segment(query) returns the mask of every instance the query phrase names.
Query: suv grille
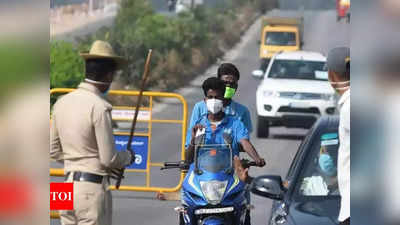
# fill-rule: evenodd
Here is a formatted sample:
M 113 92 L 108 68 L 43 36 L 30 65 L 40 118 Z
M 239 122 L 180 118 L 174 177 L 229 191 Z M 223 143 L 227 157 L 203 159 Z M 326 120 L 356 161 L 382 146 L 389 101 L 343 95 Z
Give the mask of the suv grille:
M 280 97 L 285 98 L 295 99 L 304 100 L 321 99 L 322 99 L 322 95 L 320 94 L 314 93 L 310 93 L 292 92 L 280 92 L 279 95 Z
M 296 113 L 305 113 L 320 114 L 320 113 L 319 109 L 315 107 L 305 108 L 294 108 L 286 106 L 283 106 L 279 108 L 278 112 Z

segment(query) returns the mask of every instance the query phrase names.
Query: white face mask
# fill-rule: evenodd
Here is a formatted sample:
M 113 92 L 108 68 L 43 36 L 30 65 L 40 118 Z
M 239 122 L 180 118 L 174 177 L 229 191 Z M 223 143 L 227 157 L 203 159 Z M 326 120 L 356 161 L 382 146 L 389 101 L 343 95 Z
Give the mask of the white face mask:
M 332 87 L 337 91 L 348 90 L 350 87 L 350 81 L 336 82 L 329 81 Z M 340 87 L 336 87 L 336 85 L 345 85 L 347 86 Z
M 351 86 L 348 86 L 344 87 L 335 87 L 334 89 L 338 91 L 340 91 L 344 90 L 344 91 L 349 89 L 350 87 Z
M 105 82 L 97 81 L 86 78 L 84 80 L 89 83 L 96 84 L 105 85 L 109 85 L 112 83 L 110 82 Z
M 111 83 L 107 82 L 105 82 L 97 81 L 86 78 L 84 79 L 85 81 L 86 82 L 94 84 L 107 85 L 111 85 Z M 103 97 L 106 97 L 107 96 L 110 89 L 110 86 L 109 86 L 106 91 L 102 93 Z
M 208 111 L 212 113 L 212 114 L 216 114 L 220 112 L 221 110 L 222 112 L 223 106 L 223 101 L 218 99 L 207 99 L 206 102 L 207 107 Z
M 329 81 L 331 85 L 343 85 L 348 84 L 349 86 L 350 82 L 350 81 L 337 82 Z

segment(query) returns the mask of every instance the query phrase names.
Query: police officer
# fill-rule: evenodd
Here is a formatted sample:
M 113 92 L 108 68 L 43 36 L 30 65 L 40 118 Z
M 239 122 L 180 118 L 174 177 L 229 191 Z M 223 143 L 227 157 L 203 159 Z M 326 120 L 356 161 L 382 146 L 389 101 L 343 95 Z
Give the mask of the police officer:
M 115 54 L 110 44 L 103 41 L 94 41 L 89 53 L 81 53 L 86 65 L 86 77 L 76 90 L 60 98 L 53 107 L 52 119 L 50 131 L 50 154 L 51 158 L 64 164 L 66 182 L 74 182 L 74 210 L 68 211 L 60 211 L 61 223 L 65 225 L 77 224 L 82 225 L 110 225 L 112 221 L 112 200 L 110 190 L 108 190 L 110 176 L 113 170 L 122 168 L 133 163 L 134 155 L 130 151 L 117 152 L 114 147 L 114 143 L 111 114 L 112 106 L 106 101 L 104 97 L 109 89 L 115 73 L 125 64 L 125 60 Z
M 340 143 L 338 153 L 338 160 L 337 164 L 338 172 L 338 182 L 341 199 L 341 205 L 338 219 L 342 225 L 350 225 L 350 49 L 347 47 L 339 47 L 331 50 L 328 54 L 327 61 L 329 82 L 340 96 L 338 104 L 340 109 L 339 134 Z

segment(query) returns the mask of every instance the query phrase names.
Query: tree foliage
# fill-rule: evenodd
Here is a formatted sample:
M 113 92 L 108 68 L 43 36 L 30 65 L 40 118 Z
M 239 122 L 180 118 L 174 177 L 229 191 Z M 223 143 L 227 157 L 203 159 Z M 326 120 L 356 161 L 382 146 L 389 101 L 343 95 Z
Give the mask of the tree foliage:
M 239 40 L 244 24 L 250 24 L 258 10 L 254 1 L 226 0 L 214 8 L 199 6 L 190 11 L 174 16 L 168 16 L 160 14 L 154 12 L 148 0 L 121 0 L 121 6 L 112 27 L 103 27 L 93 34 L 77 39 L 79 51 L 88 51 L 94 40 L 105 40 L 111 43 L 117 54 L 127 58 L 130 64 L 119 77 L 118 81 L 125 87 L 136 88 L 141 78 L 148 49 L 153 49 L 153 56 L 151 62 L 151 73 L 152 78 L 149 87 L 154 90 L 171 91 L 193 78 L 224 53 L 224 50 L 230 48 Z M 52 87 L 75 87 L 83 77 L 83 62 L 71 44 L 61 42 L 52 44 L 51 65 L 51 83 Z
M 52 41 L 50 44 L 51 49 L 50 52 L 50 88 L 59 87 L 76 87 L 82 80 L 84 76 L 84 65 L 83 61 L 78 52 L 76 48 L 70 43 L 62 41 Z

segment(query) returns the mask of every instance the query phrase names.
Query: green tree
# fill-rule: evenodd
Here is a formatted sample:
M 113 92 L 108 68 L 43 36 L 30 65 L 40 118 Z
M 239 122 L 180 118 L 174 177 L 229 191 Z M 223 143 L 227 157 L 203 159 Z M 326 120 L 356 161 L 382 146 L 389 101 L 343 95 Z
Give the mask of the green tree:
M 83 80 L 84 76 L 84 63 L 83 59 L 79 55 L 78 50 L 70 43 L 62 41 L 52 41 L 50 44 L 51 49 L 50 54 L 50 88 L 75 88 Z
M 111 44 L 118 55 L 122 56 L 129 61 L 128 67 L 117 77 L 116 81 L 136 89 L 142 75 L 146 56 L 149 49 L 154 49 L 151 62 L 152 78 L 148 87 L 159 90 L 173 90 L 203 71 L 208 64 L 214 63 L 217 58 L 221 56 L 225 49 L 232 47 L 239 39 L 243 23 L 249 23 L 251 16 L 243 16 L 245 11 L 241 9 L 255 4 L 248 0 L 244 1 L 238 0 L 228 0 L 214 8 L 198 6 L 192 10 L 181 13 L 176 16 L 166 16 L 154 12 L 149 0 L 121 0 L 121 6 L 112 27 L 103 27 L 93 34 L 77 39 L 78 49 L 86 52 L 94 40 L 105 40 Z

